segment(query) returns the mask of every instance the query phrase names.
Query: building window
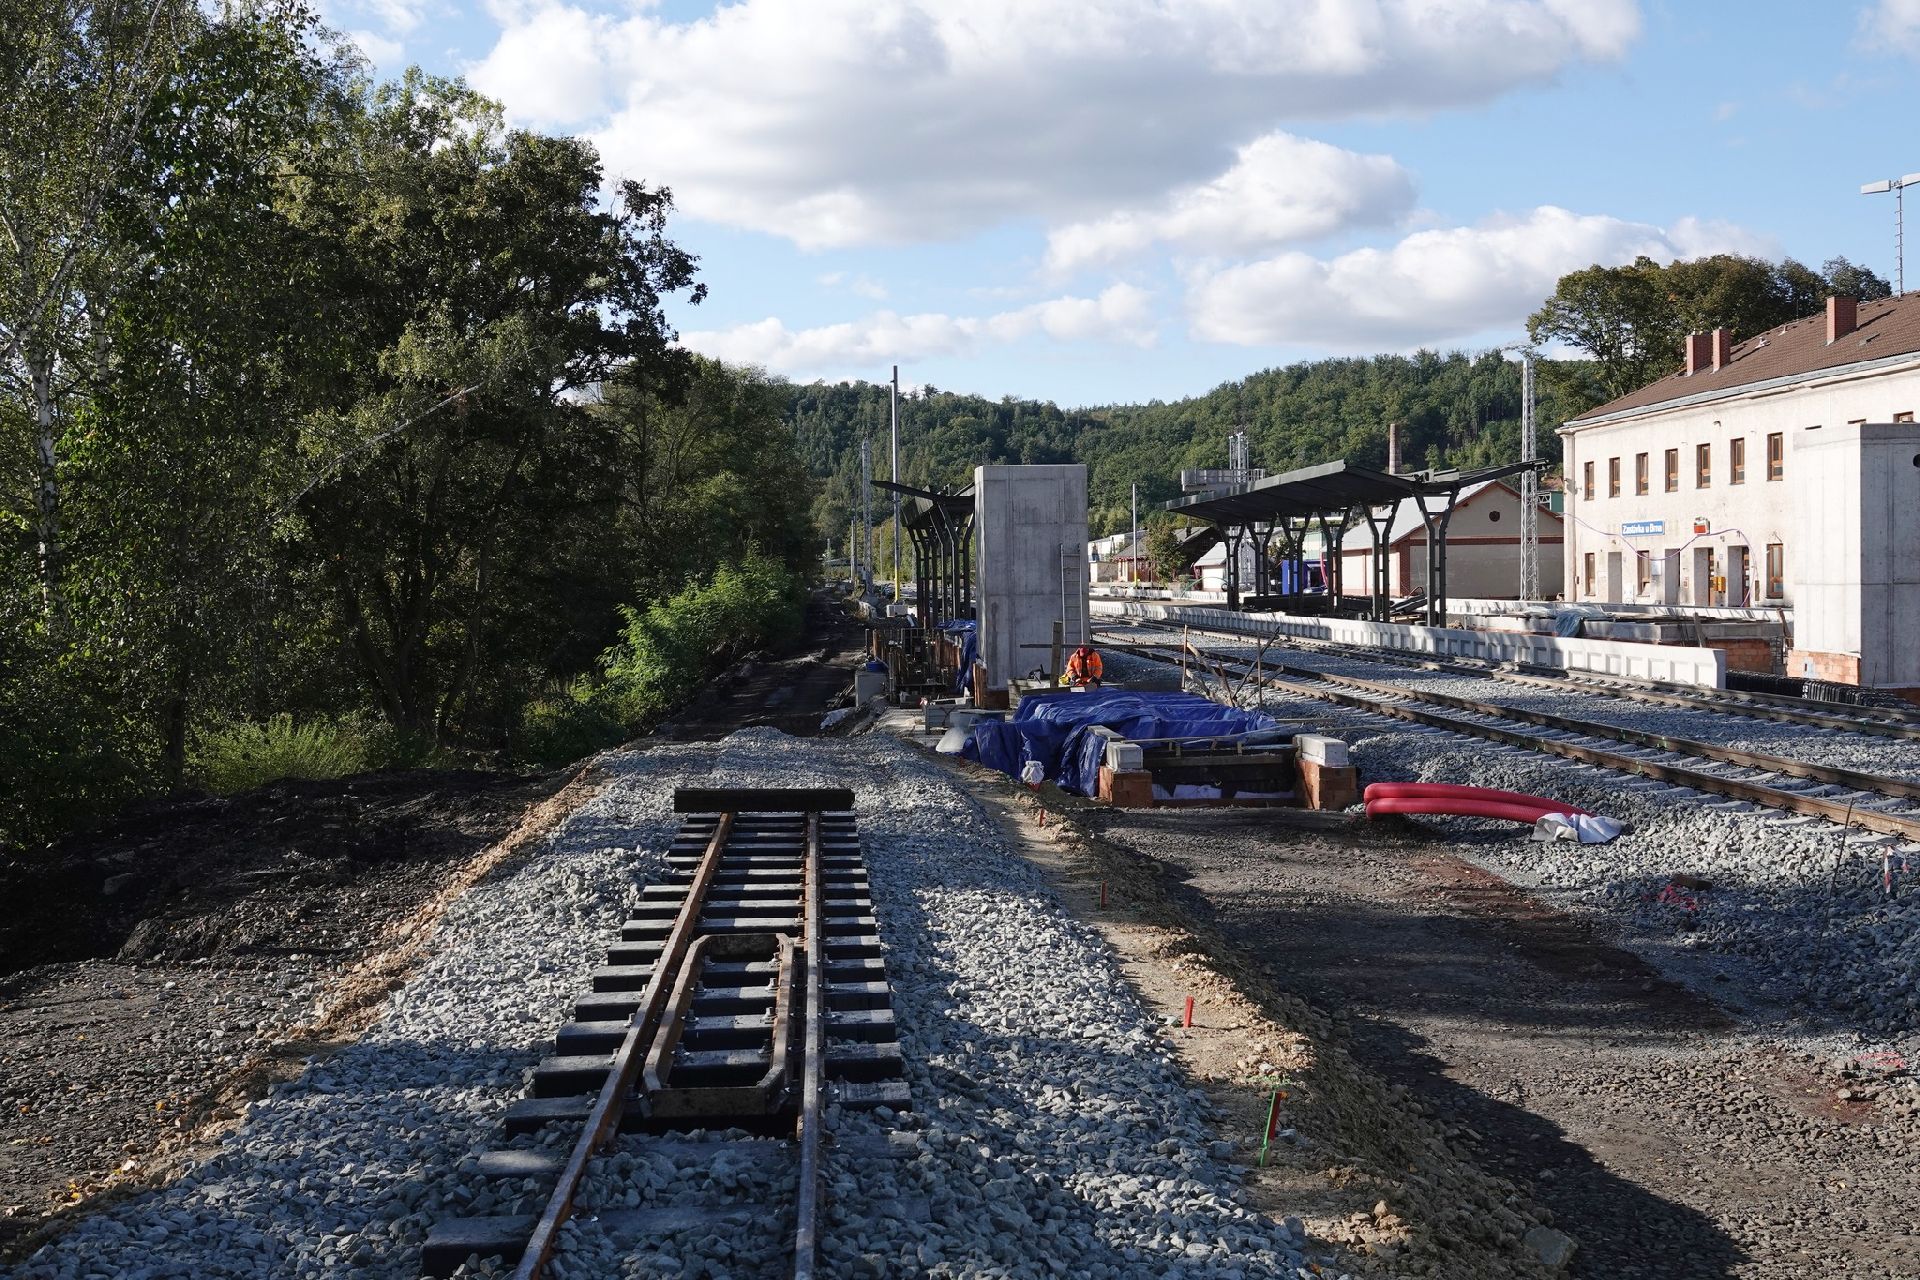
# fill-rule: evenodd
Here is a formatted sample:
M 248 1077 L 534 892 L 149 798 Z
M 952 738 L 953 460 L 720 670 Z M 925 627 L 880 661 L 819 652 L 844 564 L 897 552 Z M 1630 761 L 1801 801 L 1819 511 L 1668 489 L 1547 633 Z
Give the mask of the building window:
M 1642 594 L 1647 593 L 1651 580 L 1651 569 L 1652 561 L 1651 552 L 1642 550 L 1636 553 L 1637 591 Z
M 1784 433 L 1772 433 L 1767 436 L 1767 481 L 1780 481 L 1784 476 Z
M 1635 495 L 1645 495 L 1649 494 L 1650 478 L 1650 455 L 1644 452 L 1636 455 L 1635 468 Z
M 1745 437 L 1735 437 L 1729 441 L 1729 484 L 1734 485 L 1745 484 Z
M 1587 500 L 1593 499 L 1595 491 L 1595 465 L 1591 460 L 1583 465 L 1583 498 Z
M 1621 493 L 1621 459 L 1617 457 L 1609 458 L 1608 477 L 1608 497 L 1617 498 Z
M 1664 456 L 1664 486 L 1666 492 L 1676 492 L 1679 487 L 1679 449 L 1667 449 Z
M 1595 553 L 1589 552 L 1583 556 L 1584 579 L 1589 596 L 1596 591 Z M 1589 463 L 1589 468 L 1593 465 Z
M 1766 594 L 1768 598 L 1778 599 L 1784 596 L 1784 544 L 1774 543 L 1766 546 Z
M 1711 444 L 1701 444 L 1696 446 L 1696 489 L 1704 489 L 1710 487 L 1711 475 Z

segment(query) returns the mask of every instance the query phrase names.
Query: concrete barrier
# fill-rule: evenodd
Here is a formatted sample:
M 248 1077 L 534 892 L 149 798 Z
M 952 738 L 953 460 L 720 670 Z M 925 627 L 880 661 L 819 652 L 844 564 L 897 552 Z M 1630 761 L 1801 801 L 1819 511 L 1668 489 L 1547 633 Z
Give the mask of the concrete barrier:
M 1090 604 L 1093 616 L 1130 617 L 1253 636 L 1289 637 L 1416 654 L 1500 662 L 1517 662 L 1571 671 L 1713 688 L 1725 688 L 1726 654 L 1716 649 L 1546 636 L 1515 632 L 1487 632 L 1341 619 L 1297 617 L 1272 613 L 1254 614 L 1146 603 L 1096 600 Z

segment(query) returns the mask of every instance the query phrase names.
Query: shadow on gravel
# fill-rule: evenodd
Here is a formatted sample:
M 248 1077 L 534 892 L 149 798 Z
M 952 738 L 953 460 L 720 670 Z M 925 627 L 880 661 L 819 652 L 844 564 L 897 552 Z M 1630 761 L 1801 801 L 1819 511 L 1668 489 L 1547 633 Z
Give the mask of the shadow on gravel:
M 1335 842 L 1259 826 L 1257 818 L 1226 817 L 1217 825 L 1187 818 L 1106 811 L 1081 814 L 1086 826 L 1138 857 L 1178 908 L 1239 952 L 1237 962 L 1342 1019 L 1349 1050 L 1365 1065 L 1414 1092 L 1489 1171 L 1528 1185 L 1581 1245 L 1568 1274 L 1593 1280 L 1707 1280 L 1733 1276 L 1749 1257 L 1711 1218 L 1631 1181 L 1529 1104 L 1536 1093 L 1565 1093 L 1602 1047 L 1644 1060 L 1664 1049 L 1693 1049 L 1729 1022 L 1716 1006 L 1663 979 L 1637 957 L 1594 937 L 1586 927 L 1427 844 L 1404 840 L 1389 855 L 1419 869 L 1438 910 L 1393 906 L 1391 893 L 1358 881 L 1379 871 Z M 1609 1121 L 1604 1145 L 1614 1165 L 1684 1165 L 1684 1146 L 1657 1121 L 1623 1112 Z M 1452 1049 L 1439 1053 L 1421 1027 L 1444 1028 Z

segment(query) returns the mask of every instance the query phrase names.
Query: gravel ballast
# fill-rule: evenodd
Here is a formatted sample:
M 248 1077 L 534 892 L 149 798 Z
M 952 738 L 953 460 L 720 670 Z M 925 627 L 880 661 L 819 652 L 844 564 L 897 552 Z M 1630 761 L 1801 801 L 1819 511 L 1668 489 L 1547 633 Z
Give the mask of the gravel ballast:
M 1334 1259 L 1292 1227 L 1245 1207 L 1229 1145 L 1215 1140 L 1208 1103 L 1181 1078 L 1155 1025 L 1098 936 L 1074 921 L 986 815 L 931 763 L 891 739 L 803 740 L 754 729 L 714 747 L 677 746 L 607 758 L 608 784 L 528 860 L 471 891 L 448 912 L 437 948 L 365 1038 L 255 1105 L 220 1153 L 165 1190 L 89 1216 L 17 1269 L 26 1280 L 102 1276 L 414 1276 L 427 1229 L 441 1217 L 527 1209 L 534 1184 L 487 1184 L 472 1171 L 476 1155 L 500 1143 L 498 1123 L 642 883 L 661 869 L 674 785 L 851 785 L 855 790 L 915 1109 L 903 1116 L 831 1114 L 821 1269 L 831 1275 L 1309 1277 Z M 779 1271 L 774 1214 L 755 1228 L 684 1232 L 661 1248 L 613 1240 L 587 1222 L 561 1240 L 561 1273 L 604 1267 L 628 1275 L 751 1276 Z M 593 1205 L 680 1204 L 727 1180 L 746 1200 L 781 1194 L 751 1160 L 654 1154 L 626 1140 L 596 1163 L 585 1194 Z

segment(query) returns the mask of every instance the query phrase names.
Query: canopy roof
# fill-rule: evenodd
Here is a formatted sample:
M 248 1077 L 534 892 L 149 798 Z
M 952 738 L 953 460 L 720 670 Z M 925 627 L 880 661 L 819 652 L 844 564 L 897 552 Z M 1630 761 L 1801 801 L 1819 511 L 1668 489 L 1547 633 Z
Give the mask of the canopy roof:
M 1544 465 L 1536 462 L 1523 462 L 1465 472 L 1454 471 L 1395 474 L 1355 466 L 1344 459 L 1279 474 L 1224 493 L 1206 494 L 1164 503 L 1165 510 L 1225 527 L 1321 516 L 1344 516 L 1349 510 L 1387 505 L 1408 497 L 1452 497 L 1463 488 Z
M 902 522 L 908 528 L 920 528 L 932 524 L 936 512 L 942 513 L 950 524 L 956 524 L 959 517 L 974 514 L 975 498 L 971 484 L 956 493 L 946 494 L 889 481 L 873 480 L 874 487 L 901 494 L 906 500 L 902 506 Z

